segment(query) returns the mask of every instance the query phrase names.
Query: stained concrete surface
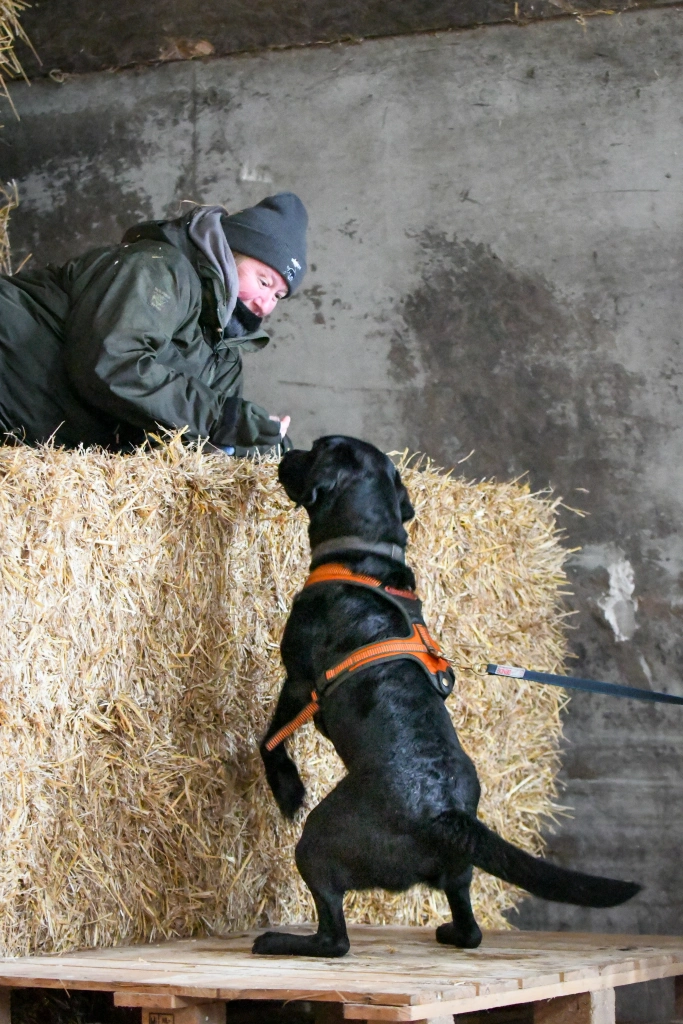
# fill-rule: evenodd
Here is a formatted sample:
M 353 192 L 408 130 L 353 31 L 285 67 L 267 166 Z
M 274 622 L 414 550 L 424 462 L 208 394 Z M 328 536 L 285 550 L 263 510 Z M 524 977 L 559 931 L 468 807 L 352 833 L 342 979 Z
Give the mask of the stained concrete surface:
M 116 238 L 134 219 L 177 213 L 181 199 L 224 203 L 233 211 L 279 189 L 295 189 L 310 207 L 310 273 L 299 295 L 281 304 L 272 319 L 274 346 L 247 362 L 247 396 L 293 418 L 293 440 L 306 445 L 318 434 L 340 431 L 361 435 L 387 449 L 418 448 L 450 467 L 473 452 L 459 472 L 507 479 L 527 472 L 534 487 L 552 486 L 588 515 L 561 512 L 571 558 L 573 673 L 683 693 L 681 623 L 683 605 L 681 325 L 683 178 L 683 12 L 671 9 L 589 20 L 584 26 L 569 21 L 402 38 L 76 77 L 59 86 L 42 80 L 12 91 L 22 121 L 6 118 L 0 137 L 0 173 L 17 179 L 23 203 L 11 222 L 15 258 L 61 261 L 80 249 Z M 680 933 L 683 893 L 678 877 L 683 830 L 683 722 L 679 709 L 576 694 L 567 717 L 563 801 L 573 809 L 549 835 L 550 854 L 563 864 L 642 881 L 644 893 L 621 909 L 594 911 L 528 900 L 516 921 L 525 927 Z
M 462 0 L 429 0 L 306 0 L 204 0 L 201 4 L 188 0 L 97 0 L 33 0 L 20 19 L 36 52 L 20 42 L 18 47 L 25 72 L 32 78 L 51 74 L 80 73 L 161 61 L 190 59 L 209 54 L 217 56 L 279 47 L 300 46 L 344 40 L 451 29 L 504 22 L 522 25 L 531 20 L 594 13 L 604 8 L 602 0 Z M 672 0 L 611 0 L 611 12 L 667 5 Z

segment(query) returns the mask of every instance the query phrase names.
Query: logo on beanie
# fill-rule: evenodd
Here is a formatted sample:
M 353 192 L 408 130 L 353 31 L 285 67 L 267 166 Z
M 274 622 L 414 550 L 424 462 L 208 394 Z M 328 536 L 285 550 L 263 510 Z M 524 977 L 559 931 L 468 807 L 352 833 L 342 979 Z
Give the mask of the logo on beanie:
M 288 265 L 284 271 L 283 275 L 288 282 L 292 282 L 296 275 L 297 271 L 301 270 L 301 264 L 296 259 L 292 257 Z

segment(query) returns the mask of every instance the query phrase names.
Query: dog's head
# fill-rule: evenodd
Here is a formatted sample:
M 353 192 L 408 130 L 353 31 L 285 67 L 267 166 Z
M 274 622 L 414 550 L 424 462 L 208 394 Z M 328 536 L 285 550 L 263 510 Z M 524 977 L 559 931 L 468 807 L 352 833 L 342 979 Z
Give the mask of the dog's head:
M 355 438 L 337 435 L 318 438 L 310 451 L 292 450 L 285 454 L 279 466 L 279 479 L 289 497 L 309 513 L 311 543 L 315 544 L 341 536 L 355 535 L 372 542 L 383 541 L 405 545 L 408 536 L 401 524 L 414 516 L 414 510 L 397 469 L 388 457 L 373 445 Z

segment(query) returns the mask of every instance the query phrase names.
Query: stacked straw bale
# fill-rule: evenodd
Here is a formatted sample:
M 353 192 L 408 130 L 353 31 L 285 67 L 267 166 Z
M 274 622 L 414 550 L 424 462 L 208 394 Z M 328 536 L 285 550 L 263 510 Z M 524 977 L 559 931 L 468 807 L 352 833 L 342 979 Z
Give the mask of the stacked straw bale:
M 307 574 L 306 515 L 293 507 L 278 484 L 275 465 L 205 455 L 174 440 L 159 449 L 123 457 L 97 452 L 0 448 L 0 811 L 4 825 L 0 846 L 0 952 L 9 955 L 313 919 L 311 902 L 293 864 L 293 849 L 302 825 L 283 821 L 265 784 L 257 747 L 275 703 L 282 676 L 278 644 L 292 599 Z M 430 626 L 458 667 L 458 684 L 448 704 L 462 740 L 477 765 L 483 785 L 481 816 L 502 834 L 530 851 L 541 850 L 540 827 L 553 812 L 563 696 L 555 689 L 481 675 L 487 659 L 560 670 L 565 648 L 558 594 L 564 580 L 553 502 L 517 483 L 467 482 L 425 465 L 403 471 L 416 511 L 409 549 Z M 423 924 L 440 920 L 447 910 L 441 895 L 416 889 L 407 894 L 360 893 L 347 896 L 350 920 Z M 289 743 L 308 788 L 308 807 L 319 800 L 343 771 L 331 745 L 308 725 Z M 484 926 L 506 926 L 502 913 L 519 895 L 490 876 L 479 875 L 474 887 L 476 913 Z
M 12 269 L 8 225 L 11 212 L 19 205 L 18 192 L 16 184 L 13 180 L 5 185 L 0 184 L 0 274 L 11 275 Z
M 0 96 L 4 96 L 17 117 L 16 111 L 7 87 L 7 80 L 18 77 L 25 77 L 24 72 L 15 50 L 16 40 L 21 40 L 32 49 L 31 43 L 19 21 L 20 16 L 29 4 L 23 0 L 0 0 Z M 8 231 L 9 214 L 18 206 L 18 194 L 16 185 L 13 181 L 6 184 L 0 184 L 0 274 L 12 274 Z
M 25 76 L 15 48 L 18 39 L 33 49 L 29 40 L 19 20 L 22 13 L 29 5 L 25 0 L 0 0 L 0 95 L 4 95 L 14 110 L 12 101 L 7 88 L 7 79 Z

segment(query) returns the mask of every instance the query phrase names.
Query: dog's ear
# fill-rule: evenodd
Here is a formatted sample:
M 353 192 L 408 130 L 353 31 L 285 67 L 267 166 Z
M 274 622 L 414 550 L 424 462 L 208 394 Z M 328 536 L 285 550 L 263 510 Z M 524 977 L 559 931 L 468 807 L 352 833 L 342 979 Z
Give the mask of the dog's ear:
M 330 493 L 348 478 L 350 472 L 342 467 L 325 467 L 325 472 L 311 475 L 310 485 L 306 490 L 302 498 L 301 503 L 305 508 L 309 509 L 323 496 Z
M 408 492 L 402 481 L 399 471 L 395 469 L 395 487 L 399 501 L 399 506 L 401 517 L 401 521 L 405 522 L 413 518 L 415 514 Z
M 360 469 L 361 465 L 354 451 L 349 445 L 339 444 L 331 444 L 320 448 L 316 453 L 308 472 L 306 483 L 301 501 L 305 508 L 309 509 L 323 496 L 338 488 L 356 472 Z
M 314 447 L 310 452 L 295 450 L 286 453 L 279 465 L 278 477 L 290 499 L 308 509 L 315 504 L 324 493 L 329 493 L 345 480 L 356 465 L 355 459 L 349 457 L 352 453 L 344 452 L 341 446 L 331 449 Z M 349 461 L 353 462 L 354 466 L 349 465 Z

